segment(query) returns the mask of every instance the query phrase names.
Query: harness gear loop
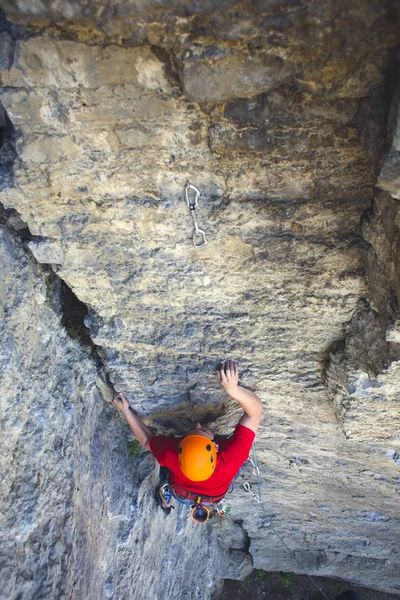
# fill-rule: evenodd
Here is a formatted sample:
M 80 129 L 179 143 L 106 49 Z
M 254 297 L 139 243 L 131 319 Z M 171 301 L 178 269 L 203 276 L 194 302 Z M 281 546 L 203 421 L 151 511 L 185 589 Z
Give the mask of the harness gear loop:
M 183 489 L 173 484 L 171 487 L 174 496 L 178 501 L 185 500 L 189 500 L 194 503 L 199 496 L 196 494 Z M 225 494 L 223 496 L 211 497 L 205 496 L 201 496 L 201 504 L 214 505 L 220 502 L 224 498 Z
M 222 499 L 219 503 L 214 506 L 215 512 L 216 512 L 216 516 L 221 517 L 230 512 L 230 508 L 226 503 L 225 499 Z
M 199 227 L 195 211 L 198 206 L 198 201 L 200 194 L 199 190 L 188 181 L 185 185 L 185 197 L 187 205 L 191 213 L 194 225 L 193 242 L 194 247 L 200 247 L 206 244 L 207 242 L 205 231 Z M 192 190 L 195 192 L 194 197 L 189 194 L 190 190 Z

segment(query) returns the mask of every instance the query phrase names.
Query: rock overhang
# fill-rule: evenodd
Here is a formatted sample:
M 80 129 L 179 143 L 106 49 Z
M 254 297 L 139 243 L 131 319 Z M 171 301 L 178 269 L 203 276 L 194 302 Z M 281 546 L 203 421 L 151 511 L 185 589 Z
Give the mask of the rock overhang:
M 359 509 L 360 497 L 368 514 L 379 514 L 383 486 L 388 499 L 382 512 L 395 529 L 393 499 L 397 464 L 383 457 L 386 442 L 395 446 L 392 408 L 385 416 L 381 442 L 373 438 L 380 400 L 355 397 L 350 410 L 329 401 L 322 379 L 325 350 L 343 336 L 362 299 L 371 295 L 365 274 L 367 249 L 359 224 L 374 195 L 375 169 L 359 139 L 356 120 L 361 101 L 381 87 L 396 38 L 385 8 L 358 2 L 320 5 L 275 3 L 237 10 L 239 5 L 170 5 L 141 7 L 134 3 L 116 4 L 111 15 L 103 5 L 19 3 L 18 8 L 5 4 L 6 14 L 20 24 L 15 45 L 3 36 L 13 60 L 4 61 L 2 99 L 17 132 L 13 186 L 3 191 L 4 204 L 17 209 L 35 237 L 32 247 L 90 308 L 87 322 L 114 384 L 126 392 L 141 414 L 156 414 L 160 428 L 172 427 L 168 421 L 182 411 L 181 426 L 224 400 L 216 387 L 214 372 L 218 360 L 235 355 L 242 368 L 242 382 L 258 389 L 268 407 L 268 424 L 259 432 L 263 465 L 269 465 L 276 513 L 281 524 L 294 523 L 289 530 L 298 549 L 308 546 L 308 534 L 319 538 L 307 557 L 312 570 L 367 580 L 371 563 L 354 560 L 348 569 L 337 555 L 360 556 L 358 543 L 346 547 L 342 537 L 333 535 L 342 517 L 340 503 L 352 505 L 344 517 L 353 538 L 374 536 L 380 540 L 370 558 L 386 555 L 382 546 L 388 521 L 377 519 L 379 532 L 372 535 Z M 203 249 L 192 248 L 191 218 L 183 199 L 183 186 L 188 179 L 201 189 L 199 217 L 210 242 Z M 239 492 L 236 509 L 243 517 L 256 567 L 281 568 L 265 551 L 266 534 L 258 532 Z M 332 528 L 324 529 L 325 509 L 317 509 L 312 527 L 305 516 L 313 505 L 324 507 L 327 488 L 335 491 L 328 513 Z M 217 414 L 219 427 L 227 432 L 238 416 L 229 403 L 224 414 Z M 349 386 L 356 375 L 347 366 L 333 383 Z M 387 563 L 381 568 L 381 585 L 396 585 Z M 357 440 L 372 444 L 368 458 L 375 467 L 365 470 L 366 448 L 353 444 Z M 292 508 L 283 516 L 281 512 L 294 485 Z M 371 488 L 368 499 L 362 491 L 366 484 Z M 332 471 L 319 481 L 321 469 Z

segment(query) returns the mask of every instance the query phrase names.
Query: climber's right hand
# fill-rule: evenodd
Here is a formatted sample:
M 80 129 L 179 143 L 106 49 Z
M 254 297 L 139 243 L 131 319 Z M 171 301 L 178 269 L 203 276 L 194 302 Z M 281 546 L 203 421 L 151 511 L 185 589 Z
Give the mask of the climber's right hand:
M 220 384 L 224 389 L 230 396 L 234 397 L 238 386 L 239 375 L 238 366 L 236 362 L 232 360 L 227 360 L 220 364 L 217 370 L 217 377 Z

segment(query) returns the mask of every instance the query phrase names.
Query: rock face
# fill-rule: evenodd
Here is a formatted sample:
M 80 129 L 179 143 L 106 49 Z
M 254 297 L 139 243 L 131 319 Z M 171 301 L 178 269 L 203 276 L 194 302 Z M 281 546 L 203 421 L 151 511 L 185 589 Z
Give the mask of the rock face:
M 1 355 L 1 419 L 3 435 L 1 445 L 2 492 L 1 497 L 1 598 L 118 598 L 134 596 L 139 599 L 173 597 L 175 587 L 182 598 L 192 598 L 192 590 L 199 586 L 198 598 L 207 598 L 223 577 L 244 577 L 252 570 L 250 557 L 242 551 L 246 543 L 240 526 L 230 528 L 232 550 L 221 549 L 212 526 L 204 530 L 193 527 L 183 506 L 176 517 L 163 522 L 164 516 L 151 501 L 157 477 L 153 458 L 146 452 L 131 459 L 128 454 L 127 431 L 107 401 L 102 375 L 88 348 L 81 348 L 78 342 L 70 338 L 61 323 L 61 291 L 58 281 L 35 264 L 3 221 L 0 230 L 2 280 L 1 291 L 1 335 L 4 342 Z M 177 537 L 188 550 L 184 557 L 170 548 L 170 540 Z M 201 555 L 204 561 L 194 569 L 189 566 Z
M 44 514 L 25 503 L 33 531 L 51 531 L 36 550 L 28 529 L 9 517 L 7 540 L 22 536 L 24 552 L 21 575 L 15 563 L 8 563 L 9 597 L 147 598 L 210 598 L 224 577 L 244 578 L 251 567 L 299 571 L 299 567 L 267 524 L 270 520 L 309 572 L 337 576 L 390 591 L 400 591 L 398 542 L 399 426 L 399 222 L 395 172 L 397 95 L 395 89 L 396 5 L 355 0 L 348 2 L 276 2 L 251 4 L 114 2 L 4 2 L 7 18 L 0 32 L 3 203 L 16 231 L 29 227 L 30 241 L 22 248 L 5 229 L 4 255 L 13 291 L 3 290 L 18 303 L 5 325 L 20 341 L 21 351 L 7 345 L 3 361 L 30 384 L 26 398 L 6 379 L 5 410 L 14 413 L 18 428 L 6 419 L 5 463 L 11 460 L 13 440 L 29 457 L 29 481 L 21 487 L 25 462 L 15 457 L 7 469 L 7 490 L 18 490 L 18 503 L 37 496 L 37 503 L 57 505 L 54 532 Z M 265 417 L 256 443 L 269 521 L 239 485 L 231 499 L 232 517 L 201 529 L 187 521 L 184 506 L 168 520 L 156 512 L 151 497 L 156 475 L 149 455 L 129 463 L 123 425 L 98 391 L 109 397 L 100 368 L 159 432 L 183 433 L 198 418 L 224 433 L 230 431 L 240 413 L 216 385 L 214 372 L 217 362 L 232 355 L 240 362 L 242 383 L 256 389 L 265 403 Z M 47 306 L 44 273 L 52 272 L 51 282 L 62 280 L 89 309 L 85 321 L 96 349 L 95 356 L 68 338 L 60 323 L 61 291 L 51 291 L 52 307 Z M 197 217 L 209 243 L 196 249 L 192 244 L 193 223 L 182 191 L 187 179 L 201 190 Z M 61 491 L 59 497 L 41 483 L 39 465 L 49 461 L 50 484 Z M 374 192 L 378 163 L 389 142 L 394 144 L 379 174 L 380 192 Z M 58 436 L 66 440 L 67 454 L 54 463 Z M 30 336 L 18 310 L 26 312 L 39 331 Z M 58 415 L 47 436 L 41 434 L 50 410 Z M 43 299 L 40 309 L 30 281 L 36 277 Z M 40 365 L 31 361 L 34 347 L 45 347 Z M 30 403 L 32 424 L 25 439 L 23 432 Z M 33 567 L 51 559 L 53 566 L 46 573 Z M 42 386 L 49 385 L 50 401 L 43 408 Z M 66 540 L 52 554 L 57 535 Z M 242 476 L 256 483 L 250 469 Z

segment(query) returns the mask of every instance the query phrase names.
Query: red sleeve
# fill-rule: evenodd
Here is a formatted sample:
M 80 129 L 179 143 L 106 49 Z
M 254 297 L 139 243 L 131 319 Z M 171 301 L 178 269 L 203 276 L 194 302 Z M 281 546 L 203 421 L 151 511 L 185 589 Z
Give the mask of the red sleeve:
M 149 445 L 151 453 L 153 454 L 161 466 L 165 466 L 165 456 L 167 451 L 171 444 L 171 440 L 175 438 L 169 436 L 156 436 L 150 439 Z
M 255 433 L 247 427 L 238 423 L 232 436 L 227 439 L 225 448 L 223 453 L 224 455 L 224 461 L 227 467 L 229 463 L 229 468 L 234 470 L 239 469 L 248 458 L 255 437 Z

